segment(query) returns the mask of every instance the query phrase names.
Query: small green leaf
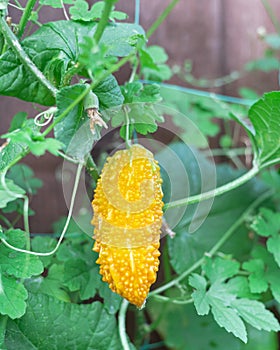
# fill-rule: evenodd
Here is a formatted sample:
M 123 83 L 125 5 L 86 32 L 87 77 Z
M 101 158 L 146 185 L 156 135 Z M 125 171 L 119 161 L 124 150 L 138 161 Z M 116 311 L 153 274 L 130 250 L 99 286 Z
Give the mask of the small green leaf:
M 93 37 L 84 37 L 83 41 L 80 45 L 80 51 L 78 59 L 79 63 L 92 72 L 92 74 L 96 79 L 102 75 L 105 72 L 103 71 L 108 69 L 117 61 L 117 57 L 109 56 L 107 55 L 108 49 L 105 44 L 98 45 Z
M 197 274 L 192 274 L 189 279 L 189 284 L 196 289 L 192 294 L 192 298 L 194 299 L 194 304 L 197 311 L 198 315 L 206 315 L 209 313 L 210 307 L 206 297 L 206 288 L 207 282 L 205 278 Z
M 85 139 L 82 144 L 79 137 L 79 143 L 76 136 L 74 139 L 74 137 L 77 132 L 88 119 L 83 109 L 83 100 L 72 109 L 70 111 L 60 122 L 55 125 L 54 131 L 56 139 L 57 139 L 64 144 L 63 150 L 70 154 L 75 153 L 75 148 L 82 148 L 81 153 L 86 153 L 92 148 L 93 137 L 90 131 L 90 129 L 88 135 L 87 135 L 89 139 Z M 54 120 L 60 116 L 68 107 L 72 103 L 85 91 L 87 85 L 80 84 L 69 86 L 61 89 L 57 95 L 57 105 L 58 111 L 56 116 Z M 86 149 L 84 150 L 83 144 L 87 145 Z M 71 145 L 70 152 L 68 149 Z
M 206 275 L 210 280 L 212 284 L 216 282 L 222 282 L 238 273 L 240 266 L 239 262 L 231 260 L 220 258 L 222 257 L 217 257 L 214 259 L 208 258 L 206 257 L 205 261 L 207 262 L 203 265 L 203 269 L 206 274 Z
M 250 289 L 253 293 L 261 293 L 266 291 L 268 287 L 268 284 L 265 277 L 265 267 L 264 262 L 260 259 L 253 259 L 251 260 L 243 263 L 243 268 L 251 273 L 249 277 L 249 281 Z
M 26 308 L 26 304 L 25 300 L 27 299 L 28 294 L 22 283 L 20 283 L 13 278 L 12 277 L 8 277 L 0 273 L 0 313 L 4 315 L 8 315 L 12 319 L 18 318 L 24 315 Z
M 42 181 L 39 179 L 34 177 L 34 173 L 32 169 L 28 166 L 24 164 L 20 163 L 22 164 L 17 164 L 12 167 L 7 174 L 7 177 L 12 180 L 19 186 L 29 193 L 32 194 L 36 194 L 38 189 L 42 187 Z
M 254 298 L 255 296 L 251 293 L 248 280 L 246 277 L 240 276 L 236 276 L 238 277 L 231 278 L 227 283 L 227 288 L 228 292 L 233 294 L 240 298 Z
M 211 299 L 210 304 L 211 302 L 211 310 L 215 320 L 219 325 L 221 327 L 225 328 L 228 332 L 232 333 L 237 337 L 241 339 L 244 343 L 247 343 L 247 332 L 244 324 L 240 317 L 238 315 L 236 311 L 228 307 L 224 306 L 224 304 L 217 300 L 215 300 Z
M 3 171 L 10 167 L 14 162 L 16 158 L 17 159 L 27 152 L 28 148 L 25 144 L 20 144 L 16 142 L 10 141 L 11 142 L 7 143 L 0 153 L 0 171 Z
M 211 304 L 213 300 L 216 301 L 223 303 L 226 306 L 230 306 L 231 302 L 236 299 L 236 295 L 231 292 L 227 284 L 218 282 L 215 282 L 215 283 L 211 285 L 207 293 L 207 298 L 209 303 Z
M 8 203 L 22 197 L 25 193 L 24 189 L 23 189 L 15 184 L 12 180 L 6 178 L 5 185 L 4 187 L 2 183 L 0 183 L 0 208 L 5 208 Z
M 249 113 L 249 117 L 253 125 L 255 131 L 254 138 L 257 149 L 256 151 L 255 158 L 259 165 L 264 167 L 270 164 L 275 164 L 280 161 L 280 136 L 279 132 L 280 114 L 280 92 L 269 92 L 271 93 L 264 94 L 263 98 L 258 101 L 250 108 Z
M 164 63 L 167 61 L 168 57 L 164 49 L 162 47 L 156 46 L 142 47 L 140 51 L 141 73 L 143 74 L 145 79 L 155 81 L 161 81 L 168 80 L 172 77 L 172 72 L 168 65 Z
M 75 259 L 77 260 L 72 260 L 66 261 L 65 266 L 64 276 L 63 283 L 68 287 L 70 291 L 79 291 L 82 300 L 88 299 L 96 294 L 96 291 L 100 284 L 100 277 L 98 271 L 98 266 L 95 264 L 91 266 L 87 265 L 84 261 L 80 259 Z
M 124 98 L 121 92 L 121 90 L 116 79 L 113 75 L 109 75 L 107 78 L 102 81 L 99 85 L 95 87 L 94 92 L 97 96 L 99 100 L 99 105 L 101 112 L 106 110 L 112 108 L 115 110 L 124 103 Z
M 25 122 L 27 118 L 27 113 L 25 112 L 18 112 L 13 118 L 10 125 L 9 132 L 11 132 L 22 127 Z
M 280 268 L 280 235 L 276 236 L 278 237 L 270 237 L 267 241 L 266 243 L 268 251 L 273 254 L 274 258 Z
M 90 10 L 89 6 L 86 1 L 82 0 L 77 0 L 75 1 L 74 2 L 74 6 L 70 7 L 69 11 L 71 16 L 71 19 L 75 20 L 86 21 L 93 21 L 101 18 L 104 6 L 104 2 L 99 1 L 93 4 Z M 126 14 L 122 12 L 113 10 L 110 14 L 109 19 L 112 20 L 116 19 L 119 20 L 123 20 L 127 18 Z
M 32 250 L 35 251 L 39 252 L 43 252 L 43 253 L 52 251 L 55 247 L 57 243 L 55 239 L 48 236 L 35 236 L 31 241 Z M 44 267 L 48 267 L 52 261 L 53 260 L 53 256 L 40 256 L 39 258 L 42 262 L 44 266 Z
M 43 266 L 40 260 L 37 256 L 25 254 L 20 252 L 17 252 L 1 244 L 0 247 L 0 271 L 14 276 L 18 278 L 26 278 L 30 277 L 34 275 L 38 275 L 43 272 Z M 25 248 L 26 240 L 26 233 L 19 229 L 15 229 L 4 232 L 7 237 L 7 241 L 12 245 L 16 247 L 21 249 Z
M 34 289 L 34 285 L 33 287 L 30 291 L 34 293 L 42 293 L 48 295 L 57 299 L 66 302 L 71 302 L 68 292 L 67 292 L 62 280 L 62 277 L 64 273 L 64 266 L 62 265 L 52 264 L 48 270 L 48 274 L 47 277 L 43 278 L 40 279 L 36 291 Z M 36 279 L 35 283 L 36 283 L 38 279 Z
M 110 315 L 111 314 L 115 314 L 119 309 L 123 300 L 123 298 L 119 295 L 113 292 L 112 291 L 109 287 L 107 283 L 100 281 L 100 285 L 98 290 L 98 294 L 104 299 L 104 307 Z
M 71 19 L 75 20 L 90 21 L 94 20 L 98 18 L 98 15 L 96 18 L 94 8 L 93 6 L 89 11 L 89 6 L 87 2 L 83 0 L 76 0 L 74 3 L 74 5 L 70 7 L 69 12 L 71 16 Z
M 260 235 L 264 237 L 274 236 L 277 237 L 280 232 L 280 215 L 279 213 L 275 213 L 269 209 L 265 208 L 260 208 L 260 215 L 257 216 L 253 222 L 251 226 L 254 231 Z
M 17 129 L 9 133 L 5 134 L 0 137 L 4 138 L 8 138 L 12 140 L 12 142 L 17 143 L 21 145 L 27 146 L 31 153 L 37 156 L 41 156 L 47 151 L 55 155 L 57 155 L 58 150 L 61 149 L 62 145 L 59 141 L 52 138 L 45 138 L 42 133 L 39 132 L 33 124 L 32 120 L 28 120 L 26 124 L 21 129 Z
M 270 311 L 266 310 L 264 305 L 260 302 L 255 300 L 245 299 L 235 299 L 230 305 L 235 308 L 240 316 L 247 322 L 259 330 L 274 331 L 279 331 L 280 329 L 279 323 L 275 317 Z

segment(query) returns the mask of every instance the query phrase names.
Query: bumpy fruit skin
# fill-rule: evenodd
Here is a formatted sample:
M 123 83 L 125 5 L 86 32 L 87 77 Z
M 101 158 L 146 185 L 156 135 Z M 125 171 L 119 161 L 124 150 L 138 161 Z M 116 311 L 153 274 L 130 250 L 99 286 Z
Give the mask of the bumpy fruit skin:
M 130 302 L 140 308 L 144 305 L 147 296 L 151 285 L 155 282 L 159 264 L 159 248 L 160 230 L 162 222 L 162 197 L 160 169 L 151 152 L 139 145 L 134 145 L 128 150 L 122 150 L 115 153 L 112 157 L 108 158 L 97 184 L 92 204 L 94 212 L 92 223 L 95 227 L 94 234 L 95 243 L 93 250 L 99 253 L 99 257 L 96 262 L 100 265 L 100 273 L 113 291 L 119 294 Z

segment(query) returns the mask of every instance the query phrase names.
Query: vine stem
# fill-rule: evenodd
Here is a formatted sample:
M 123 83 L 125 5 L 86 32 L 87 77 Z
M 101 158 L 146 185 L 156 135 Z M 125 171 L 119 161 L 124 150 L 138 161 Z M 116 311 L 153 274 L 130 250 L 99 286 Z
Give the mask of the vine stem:
M 30 240 L 30 236 L 29 219 L 28 214 L 29 204 L 29 200 L 28 196 L 25 196 L 24 200 L 23 209 L 23 214 L 24 228 L 26 236 L 26 250 L 30 250 L 31 246 Z
M 163 22 L 173 9 L 175 6 L 180 0 L 172 0 L 167 6 L 156 20 L 151 26 L 148 30 L 146 35 L 148 39 Z
M 121 341 L 123 348 L 123 350 L 130 350 L 130 347 L 127 340 L 126 328 L 125 323 L 126 317 L 126 313 L 129 303 L 126 299 L 124 299 L 121 305 L 118 318 L 119 329 L 119 333 Z
M 210 251 L 204 254 L 211 257 L 217 252 L 232 235 L 240 225 L 241 225 L 251 212 L 263 202 L 273 195 L 274 191 L 270 190 L 265 192 L 254 201 L 240 217 L 224 234 L 218 241 L 211 249 Z M 149 293 L 149 297 L 150 296 L 156 295 L 176 285 L 183 279 L 202 265 L 204 261 L 204 256 L 197 261 L 193 265 L 180 275 L 164 285 L 156 289 Z
M 28 0 L 28 1 L 25 8 L 22 16 L 21 17 L 18 27 L 18 37 L 20 38 L 23 34 L 26 26 L 36 2 L 36 0 Z
M 262 0 L 262 3 L 265 9 L 273 24 L 279 35 L 280 31 L 280 24 L 277 18 L 277 16 L 275 16 L 273 9 L 271 7 L 270 2 L 269 4 L 268 0 Z
M 63 229 L 56 246 L 52 251 L 43 253 L 41 252 L 35 252 L 28 250 L 22 249 L 15 247 L 7 242 L 4 238 L 1 239 L 2 243 L 11 249 L 22 253 L 39 256 L 47 256 L 52 255 L 56 252 L 60 245 L 63 239 L 68 228 L 69 224 L 73 211 L 76 196 L 81 174 L 83 167 L 83 163 L 80 163 L 77 168 L 77 170 L 71 199 L 70 204 L 68 215 Z
M 188 205 L 188 204 L 192 204 L 212 198 L 223 194 L 240 186 L 248 181 L 254 177 L 259 171 L 259 168 L 256 164 L 255 166 L 243 175 L 232 181 L 222 186 L 216 188 L 210 191 L 178 200 L 168 203 L 165 204 L 163 208 L 166 210 L 172 208 Z
M 96 30 L 94 34 L 94 38 L 97 44 L 98 44 L 106 27 L 106 26 L 108 23 L 109 18 L 113 5 L 116 1 L 117 0 L 105 0 L 105 3 L 101 18 L 99 22 L 98 23 Z
M 54 96 L 56 95 L 57 91 L 57 90 L 48 80 L 43 74 L 31 60 L 27 54 L 25 52 L 19 42 L 17 38 L 12 31 L 6 22 L 4 18 L 0 12 L 0 28 L 3 35 L 6 41 L 17 55 L 20 60 L 26 69 L 30 71 L 40 83 L 46 87 L 52 94 Z

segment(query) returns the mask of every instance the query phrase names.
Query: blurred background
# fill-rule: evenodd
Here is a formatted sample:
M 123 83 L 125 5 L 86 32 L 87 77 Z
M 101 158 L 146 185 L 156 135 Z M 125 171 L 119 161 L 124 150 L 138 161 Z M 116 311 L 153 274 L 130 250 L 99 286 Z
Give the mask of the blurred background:
M 244 0 L 182 0 L 175 7 L 173 11 L 164 22 L 149 39 L 149 45 L 158 45 L 164 47 L 169 58 L 167 62 L 173 73 L 169 83 L 192 89 L 196 89 L 236 97 L 253 98 L 267 91 L 278 90 L 278 64 L 277 51 L 280 47 L 280 23 L 280 2 L 276 0 Z M 44 185 L 32 199 L 30 208 L 36 208 L 36 216 L 31 218 L 31 231 L 37 233 L 52 232 L 52 223 L 67 213 L 61 182 L 61 170 L 62 160 L 48 154 L 40 158 L 32 156 L 25 157 L 24 162 L 32 167 L 36 176 L 43 180 Z M 31 118 L 37 115 L 36 106 L 8 97 L 0 96 L 0 113 L 1 117 L 0 132 L 7 132 L 11 118 L 19 111 L 26 111 Z M 146 31 L 161 12 L 168 4 L 169 0 L 140 0 L 139 22 Z M 39 22 L 55 21 L 64 18 L 62 10 L 46 6 L 40 13 Z M 120 0 L 116 5 L 117 9 L 128 13 L 130 23 L 135 21 L 135 1 Z M 125 82 L 130 73 L 129 66 L 125 66 L 116 76 L 120 84 Z M 18 23 L 20 12 L 11 7 L 9 14 L 12 18 L 13 23 Z M 215 134 L 212 141 L 215 145 Z M 91 6 L 93 1 L 88 1 Z

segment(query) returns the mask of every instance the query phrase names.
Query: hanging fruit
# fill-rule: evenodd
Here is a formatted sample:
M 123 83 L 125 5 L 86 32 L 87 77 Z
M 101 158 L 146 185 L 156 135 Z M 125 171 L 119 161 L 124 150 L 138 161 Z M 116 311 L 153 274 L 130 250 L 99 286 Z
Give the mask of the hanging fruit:
M 157 162 L 150 151 L 139 145 L 133 145 L 130 149 L 118 151 L 112 156 L 108 158 L 97 184 L 92 204 L 94 212 L 92 223 L 95 227 L 94 234 L 95 243 L 93 250 L 99 253 L 99 257 L 96 262 L 100 265 L 100 272 L 104 280 L 108 283 L 111 290 L 117 293 L 139 308 L 143 306 L 149 292 L 151 284 L 155 282 L 159 264 L 159 250 L 160 230 L 162 223 L 163 208 L 160 170 Z

